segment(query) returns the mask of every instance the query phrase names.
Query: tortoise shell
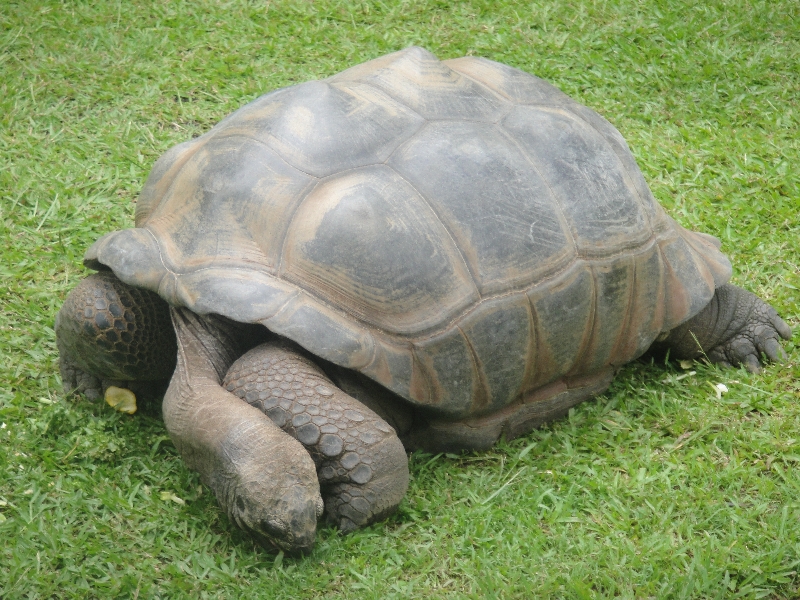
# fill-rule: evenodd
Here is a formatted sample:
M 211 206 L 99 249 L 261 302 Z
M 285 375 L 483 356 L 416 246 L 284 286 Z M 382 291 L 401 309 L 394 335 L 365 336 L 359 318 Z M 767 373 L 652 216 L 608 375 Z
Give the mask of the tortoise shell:
M 264 326 L 329 361 L 363 373 L 409 401 L 447 417 L 489 414 L 557 380 L 614 368 L 641 355 L 657 336 L 697 314 L 732 271 L 715 238 L 687 231 L 675 223 L 654 200 L 622 136 L 610 123 L 539 78 L 483 58 L 467 57 L 442 62 L 424 49 L 413 47 L 354 67 L 325 80 L 303 83 L 264 95 L 230 115 L 204 135 L 172 148 L 155 163 L 136 207 L 136 228 L 105 235 L 86 253 L 86 266 L 111 269 L 123 282 L 155 291 L 170 304 Z

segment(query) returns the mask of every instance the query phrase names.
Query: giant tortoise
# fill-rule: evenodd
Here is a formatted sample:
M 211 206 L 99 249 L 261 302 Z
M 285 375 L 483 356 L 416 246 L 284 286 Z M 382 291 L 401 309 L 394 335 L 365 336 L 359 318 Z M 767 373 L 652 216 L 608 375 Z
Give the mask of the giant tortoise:
M 189 467 L 198 471 L 231 519 L 264 544 L 303 553 L 313 546 L 317 522 L 323 514 L 345 532 L 376 521 L 395 509 L 407 490 L 407 450 L 480 449 L 526 432 L 607 388 L 616 370 L 656 345 L 677 357 L 707 356 L 713 362 L 758 370 L 761 360 L 782 357 L 779 339 L 792 333 L 772 308 L 752 294 L 730 284 L 731 266 L 714 237 L 682 228 L 655 202 L 621 134 L 607 121 L 542 80 L 505 65 L 472 56 L 444 61 L 416 46 L 354 67 L 329 78 L 273 91 L 244 106 L 203 135 L 172 148 L 156 162 L 136 204 L 135 228 L 104 235 L 86 252 L 85 265 L 98 271 L 72 290 L 55 321 L 64 387 L 96 398 L 111 387 L 164 396 L 163 414 L 170 436 Z

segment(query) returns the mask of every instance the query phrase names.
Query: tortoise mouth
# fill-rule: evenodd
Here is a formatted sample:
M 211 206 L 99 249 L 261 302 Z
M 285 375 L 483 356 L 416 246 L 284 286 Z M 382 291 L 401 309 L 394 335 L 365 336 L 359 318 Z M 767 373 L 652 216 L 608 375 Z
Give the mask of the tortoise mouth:
M 259 529 L 263 532 L 272 545 L 294 556 L 304 556 L 310 554 L 314 547 L 316 535 L 316 528 L 306 528 L 306 530 L 301 532 L 294 531 L 292 536 L 283 525 L 271 520 L 262 520 L 259 525 Z
M 317 521 L 322 512 L 322 499 L 305 496 L 301 487 L 291 487 L 280 499 L 249 499 L 241 494 L 248 491 L 239 489 L 239 494 L 234 503 L 231 516 L 240 528 L 247 532 L 265 549 L 277 549 L 295 556 L 308 555 L 313 549 L 315 542 Z M 264 501 L 268 501 L 273 507 L 265 517 L 265 510 Z

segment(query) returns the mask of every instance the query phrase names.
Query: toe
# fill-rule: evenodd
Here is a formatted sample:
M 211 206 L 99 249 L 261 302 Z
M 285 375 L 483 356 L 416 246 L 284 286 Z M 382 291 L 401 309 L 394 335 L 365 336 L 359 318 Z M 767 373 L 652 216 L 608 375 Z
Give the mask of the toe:
M 60 370 L 62 382 L 62 387 L 65 395 L 69 395 L 73 393 L 77 390 L 77 382 L 75 369 L 62 365 Z
M 757 362 L 758 353 L 755 346 L 751 340 L 745 337 L 738 337 L 731 341 L 729 345 L 730 352 L 726 354 L 734 360 L 730 361 L 735 364 L 738 362 L 744 363 L 749 357 L 755 358 Z
M 751 373 L 761 373 L 761 365 L 759 359 L 760 353 L 753 342 L 748 337 L 740 336 L 731 341 L 727 346 L 727 350 L 725 353 L 730 363 L 737 366 L 743 366 Z
M 753 354 L 749 354 L 744 358 L 743 363 L 745 367 L 750 373 L 757 374 L 761 372 L 761 366 L 759 361 L 757 357 Z
M 101 381 L 96 377 L 88 373 L 80 371 L 76 373 L 76 390 L 83 393 L 87 399 L 94 401 L 103 398 L 103 390 Z
M 792 335 L 792 331 L 788 324 L 773 311 L 774 315 L 772 317 L 771 322 L 773 326 L 778 333 L 783 339 L 787 340 L 791 339 Z
M 768 359 L 774 362 L 779 362 L 785 359 L 786 355 L 782 348 L 777 340 L 773 338 L 768 338 L 763 344 L 761 349 Z
M 728 367 L 732 366 L 729 361 L 724 351 L 721 347 L 717 347 L 708 351 L 707 356 L 709 361 L 713 363 L 718 364 L 724 367 Z

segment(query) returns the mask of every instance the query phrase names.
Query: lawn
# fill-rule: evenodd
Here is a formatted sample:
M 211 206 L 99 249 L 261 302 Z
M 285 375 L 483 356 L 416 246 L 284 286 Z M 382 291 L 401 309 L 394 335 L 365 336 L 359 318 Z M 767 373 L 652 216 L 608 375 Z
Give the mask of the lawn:
M 800 5 L 794 0 L 679 0 L 398 2 L 274 1 L 5 2 L 0 10 L 0 235 L 4 238 L 0 306 L 0 598 L 541 598 L 792 598 L 800 596 L 800 347 Z M 346 537 L 322 528 L 315 551 L 303 560 L 267 553 L 230 525 L 198 478 L 184 467 L 157 415 L 122 416 L 103 404 L 63 397 L 52 321 L 67 292 L 87 273 L 80 263 L 85 248 L 109 230 L 132 226 L 135 199 L 155 159 L 169 147 L 206 131 L 222 117 L 266 91 L 323 76 L 416 43 L 445 59 L 474 53 L 539 75 L 608 118 L 625 136 L 659 202 L 684 226 L 717 235 L 734 264 L 734 281 L 770 302 L 796 331 L 786 362 L 756 375 L 704 365 L 635 363 L 623 368 L 609 392 L 570 411 L 568 418 L 487 452 L 462 455 L 411 455 L 411 487 L 398 512 L 386 521 Z

